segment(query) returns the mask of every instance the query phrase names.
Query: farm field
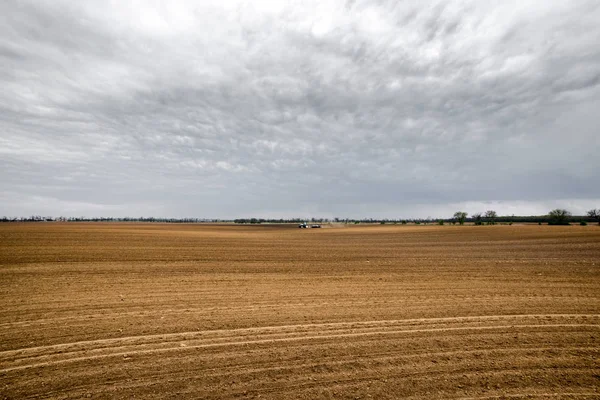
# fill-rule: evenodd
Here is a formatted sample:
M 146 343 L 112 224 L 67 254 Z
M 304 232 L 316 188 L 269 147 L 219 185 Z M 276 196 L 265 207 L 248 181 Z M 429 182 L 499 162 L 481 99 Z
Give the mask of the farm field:
M 295 225 L 253 226 L 186 224 L 64 223 L 0 224 L 0 398 L 217 398 L 310 399 L 321 398 L 600 399 L 600 226 L 358 226 L 299 230 Z

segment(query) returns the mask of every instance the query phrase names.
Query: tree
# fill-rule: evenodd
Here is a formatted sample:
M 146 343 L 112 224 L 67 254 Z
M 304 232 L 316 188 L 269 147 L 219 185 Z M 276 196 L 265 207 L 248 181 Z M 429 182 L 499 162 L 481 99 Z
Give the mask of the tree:
M 599 220 L 598 221 L 599 226 L 600 224 L 600 209 L 592 209 L 587 212 L 587 216 L 593 219 Z
M 474 224 L 477 225 L 482 225 L 482 215 L 481 213 L 477 213 L 472 216 L 474 221 Z
M 454 215 L 454 217 L 458 222 L 461 225 L 463 225 L 465 221 L 468 214 L 468 213 L 460 211 L 457 211 Z
M 569 225 L 569 218 L 572 214 L 570 212 L 564 209 L 555 209 L 551 211 L 550 211 L 548 215 L 549 219 L 549 225 Z
M 489 210 L 485 212 L 485 217 L 487 221 L 488 225 L 495 225 L 496 222 L 495 222 L 497 215 L 497 213 L 493 210 Z

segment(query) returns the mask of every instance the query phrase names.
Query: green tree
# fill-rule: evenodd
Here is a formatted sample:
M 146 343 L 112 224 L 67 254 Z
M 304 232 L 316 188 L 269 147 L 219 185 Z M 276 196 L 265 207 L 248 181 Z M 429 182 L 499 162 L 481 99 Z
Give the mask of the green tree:
M 600 225 L 600 209 L 592 209 L 587 212 L 587 216 L 589 217 L 597 220 L 599 225 Z
M 489 210 L 485 212 L 485 215 L 484 215 L 488 225 L 495 225 L 496 223 L 497 214 L 496 211 L 492 210 Z
M 482 215 L 481 213 L 477 213 L 472 216 L 475 225 L 482 225 Z
M 569 225 L 569 218 L 572 214 L 570 212 L 564 209 L 555 209 L 551 211 L 550 211 L 548 215 L 549 219 L 549 225 Z
M 465 221 L 468 214 L 468 213 L 460 211 L 456 211 L 454 215 L 454 219 L 456 219 L 460 225 L 463 225 Z

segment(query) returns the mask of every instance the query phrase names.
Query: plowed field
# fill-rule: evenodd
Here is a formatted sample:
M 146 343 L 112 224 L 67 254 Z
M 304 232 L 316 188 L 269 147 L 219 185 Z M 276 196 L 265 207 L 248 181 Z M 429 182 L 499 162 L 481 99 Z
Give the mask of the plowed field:
M 0 398 L 323 398 L 600 399 L 600 228 L 596 226 L 359 226 L 301 230 L 293 226 L 239 226 L 227 225 L 35 223 L 29 224 L 0 224 Z

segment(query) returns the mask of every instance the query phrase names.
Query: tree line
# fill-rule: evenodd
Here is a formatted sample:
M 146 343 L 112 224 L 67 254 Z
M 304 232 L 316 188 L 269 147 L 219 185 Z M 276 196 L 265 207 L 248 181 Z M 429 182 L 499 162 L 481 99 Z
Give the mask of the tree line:
M 550 225 L 569 225 L 574 222 L 578 222 L 582 225 L 586 225 L 589 222 L 597 222 L 600 226 L 600 209 L 591 209 L 583 216 L 574 216 L 568 210 L 558 208 L 551 210 L 548 214 L 541 216 L 508 216 L 499 217 L 495 210 L 489 210 L 484 213 L 480 212 L 473 214 L 471 218 L 467 218 L 468 213 L 461 211 L 455 212 L 450 222 L 462 225 L 467 221 L 472 222 L 476 225 L 494 225 L 498 223 L 526 222 L 529 223 L 546 223 Z M 440 223 L 446 222 L 443 220 L 439 220 Z
M 173 218 L 151 217 L 87 217 L 83 216 L 79 217 L 65 217 L 61 216 L 57 217 L 49 216 L 32 215 L 27 217 L 10 217 L 4 216 L 0 218 L 0 222 L 144 222 L 167 223 L 207 223 L 230 222 L 230 220 L 220 219 L 194 218 L 190 217 L 184 218 Z
M 320 224 L 327 223 L 361 224 L 413 224 L 420 225 L 449 223 L 462 225 L 466 223 L 472 223 L 476 225 L 487 225 L 519 223 L 535 223 L 555 225 L 567 225 L 574 223 L 586 224 L 597 221 L 600 226 L 600 209 L 592 209 L 582 216 L 574 216 L 566 209 L 554 209 L 545 215 L 533 216 L 499 216 L 495 210 L 474 213 L 470 217 L 467 212 L 457 210 L 451 218 L 439 219 L 428 218 L 394 219 L 363 218 L 359 219 L 347 218 L 303 218 L 299 217 L 289 218 L 243 218 L 233 219 L 185 218 L 137 217 L 58 217 L 34 215 L 26 217 L 10 217 L 4 216 L 0 218 L 0 222 L 135 222 L 166 223 L 225 223 L 248 224 L 278 224 L 307 222 Z

